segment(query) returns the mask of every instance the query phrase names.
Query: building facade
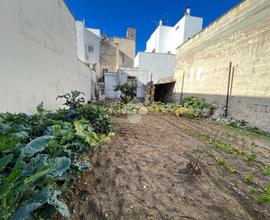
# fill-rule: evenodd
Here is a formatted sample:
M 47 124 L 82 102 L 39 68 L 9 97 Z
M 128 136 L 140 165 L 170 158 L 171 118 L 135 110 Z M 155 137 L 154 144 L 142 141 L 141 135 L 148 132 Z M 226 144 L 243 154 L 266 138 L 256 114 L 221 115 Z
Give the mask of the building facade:
M 126 68 L 127 67 L 133 67 L 136 50 L 136 30 L 131 28 L 127 29 L 127 34 L 125 38 L 115 37 L 110 38 L 106 36 L 102 36 L 102 38 L 100 44 L 100 63 L 101 75 L 101 79 L 104 79 L 104 74 L 107 73 L 115 73 L 122 67 Z
M 92 73 L 91 82 L 92 86 L 91 87 L 91 99 L 94 100 L 97 98 L 96 90 L 97 86 L 98 80 L 100 77 L 100 47 L 101 37 L 101 33 L 100 29 L 86 28 L 85 23 L 84 21 L 76 21 L 76 26 L 77 48 L 77 55 L 79 60 L 91 69 Z
M 189 7 L 185 14 L 181 19 L 175 26 L 167 26 L 163 25 L 162 21 L 160 21 L 159 25 L 153 33 L 149 39 L 146 44 L 146 48 L 145 52 L 154 53 L 163 53 L 176 54 L 176 48 L 201 31 L 203 23 L 203 19 L 199 17 L 191 16 Z
M 137 95 L 141 98 L 143 98 L 145 94 L 142 91 L 146 84 L 151 81 L 160 87 L 164 84 L 165 89 L 163 90 L 172 92 L 172 90 L 166 88 L 175 84 L 175 78 L 174 76 L 176 64 L 176 48 L 195 35 L 202 30 L 203 18 L 195 17 L 190 15 L 190 9 L 188 8 L 185 14 L 179 22 L 174 26 L 166 26 L 162 24 L 162 21 L 160 21 L 159 25 L 150 37 L 146 44 L 146 50 L 143 52 L 139 52 L 135 58 L 134 63 L 134 67 L 140 70 L 137 78 L 139 87 Z M 169 95 L 164 94 L 165 97 Z M 169 86 L 165 84 L 170 84 Z
M 83 91 L 86 95 L 86 100 L 91 100 L 92 74 L 92 69 L 77 58 L 77 43 L 75 21 L 72 15 L 63 1 L 47 0 L 31 0 L 25 1 L 14 0 L 10 1 L 0 1 L 0 12 L 1 16 L 0 23 L 1 28 L 0 43 L 0 112 L 22 112 L 31 113 L 35 112 L 35 107 L 42 102 L 47 109 L 53 110 L 62 105 L 62 100 L 56 100 L 56 96 L 75 90 Z

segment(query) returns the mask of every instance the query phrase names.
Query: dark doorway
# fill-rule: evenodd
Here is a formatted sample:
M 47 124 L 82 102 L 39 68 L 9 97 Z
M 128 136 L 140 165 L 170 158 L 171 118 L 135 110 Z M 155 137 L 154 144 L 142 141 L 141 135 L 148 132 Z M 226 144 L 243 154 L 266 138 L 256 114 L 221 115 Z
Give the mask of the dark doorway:
M 175 82 L 170 82 L 172 83 L 156 84 L 155 87 L 155 101 L 158 102 L 162 102 L 166 103 L 171 101 L 169 100 L 171 100 L 175 85 Z

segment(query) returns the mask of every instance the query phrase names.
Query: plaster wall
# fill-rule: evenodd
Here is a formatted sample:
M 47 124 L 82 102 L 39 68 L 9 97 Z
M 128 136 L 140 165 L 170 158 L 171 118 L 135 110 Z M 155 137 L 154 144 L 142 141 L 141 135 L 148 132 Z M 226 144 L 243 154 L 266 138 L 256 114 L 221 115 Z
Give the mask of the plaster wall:
M 62 105 L 62 100 L 56 101 L 56 96 L 74 90 L 80 90 L 86 94 L 86 99 L 90 100 L 91 94 L 91 70 L 78 61 L 76 43 L 76 31 L 74 19 L 65 4 L 62 0 L 2 0 L 0 3 L 0 25 L 1 29 L 0 40 L 0 112 L 21 112 L 32 113 L 35 111 L 35 107 L 43 101 L 46 108 L 53 110 Z
M 134 59 L 135 58 L 136 48 L 136 41 L 135 39 L 123 38 L 117 37 L 113 37 L 112 41 L 117 44 L 119 49 L 125 53 L 130 59 Z
M 151 73 L 152 75 L 152 79 L 154 83 L 157 83 L 159 80 L 172 77 L 174 76 L 175 66 L 175 55 L 171 54 L 165 54 L 151 53 L 142 52 L 138 53 L 135 59 L 135 67 L 140 68 L 140 69 L 143 74 L 140 74 L 138 80 L 144 84 L 147 84 L 150 80 L 151 82 Z
M 202 18 L 186 15 L 174 26 L 173 27 L 169 26 L 162 25 L 161 21 L 160 24 L 153 33 L 147 42 L 145 52 L 160 53 L 166 53 L 175 54 L 176 52 L 176 48 L 202 30 L 202 26 L 203 20 Z

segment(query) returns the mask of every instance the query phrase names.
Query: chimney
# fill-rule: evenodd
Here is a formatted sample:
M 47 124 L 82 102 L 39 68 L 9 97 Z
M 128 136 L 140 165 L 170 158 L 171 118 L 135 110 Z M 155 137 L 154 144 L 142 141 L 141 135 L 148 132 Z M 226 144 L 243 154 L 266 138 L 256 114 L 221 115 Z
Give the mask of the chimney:
M 164 25 L 163 24 L 163 22 L 160 18 L 159 25 L 160 26 Z
M 189 7 L 187 7 L 185 15 L 190 16 L 191 14 L 191 8 Z
M 128 39 L 136 40 L 136 29 L 132 28 L 128 28 L 126 36 Z

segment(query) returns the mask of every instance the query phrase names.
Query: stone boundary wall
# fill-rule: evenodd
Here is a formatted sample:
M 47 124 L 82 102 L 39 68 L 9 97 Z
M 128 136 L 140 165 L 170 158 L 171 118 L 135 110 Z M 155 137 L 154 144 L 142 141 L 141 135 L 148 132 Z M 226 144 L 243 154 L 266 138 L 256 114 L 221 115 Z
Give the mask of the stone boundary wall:
M 175 76 L 177 82 L 174 91 L 173 98 L 175 102 L 179 102 L 181 96 L 198 95 L 206 98 L 211 102 L 216 102 L 220 108 L 225 107 L 227 92 L 230 61 L 234 70 L 234 74 L 231 91 L 229 105 L 229 114 L 239 119 L 248 121 L 252 125 L 266 130 L 270 130 L 270 0 L 246 0 L 235 7 L 202 31 L 177 49 L 177 61 Z

